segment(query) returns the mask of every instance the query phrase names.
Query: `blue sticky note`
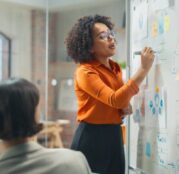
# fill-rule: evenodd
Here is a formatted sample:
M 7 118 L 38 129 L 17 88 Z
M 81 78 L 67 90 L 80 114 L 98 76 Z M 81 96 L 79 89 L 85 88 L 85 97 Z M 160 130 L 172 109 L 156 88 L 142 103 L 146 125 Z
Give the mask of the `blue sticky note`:
M 145 153 L 147 157 L 151 157 L 151 146 L 149 142 L 147 142 L 146 145 L 145 149 Z
M 158 29 L 160 34 L 163 34 L 164 32 L 164 21 L 163 17 L 160 17 L 159 20 L 158 28 L 159 27 Z

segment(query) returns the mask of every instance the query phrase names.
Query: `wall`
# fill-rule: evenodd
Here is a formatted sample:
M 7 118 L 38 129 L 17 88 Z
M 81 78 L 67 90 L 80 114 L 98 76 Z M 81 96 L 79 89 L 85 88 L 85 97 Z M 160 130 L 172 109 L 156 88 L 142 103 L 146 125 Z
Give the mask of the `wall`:
M 12 51 L 11 74 L 14 76 L 22 76 L 28 79 L 31 79 L 31 59 L 30 61 L 31 55 L 31 13 L 29 9 L 14 5 L 3 3 L 1 1 L 0 10 L 0 31 L 7 35 L 7 36 L 11 38 L 12 42 Z
M 62 133 L 61 132 L 62 139 L 64 146 L 69 148 L 70 147 L 75 128 L 76 128 L 76 110 L 72 110 L 70 109 L 71 105 L 71 100 L 73 100 L 73 102 L 76 102 L 76 98 L 74 98 L 74 91 L 70 91 L 70 93 L 66 94 L 65 92 L 61 90 L 61 82 L 64 80 L 68 79 L 72 79 L 74 75 L 74 73 L 76 66 L 74 63 L 70 62 L 62 62 L 58 61 L 56 62 L 51 62 L 49 65 L 49 84 L 48 89 L 49 93 L 48 104 L 48 120 L 54 120 L 62 119 L 69 120 L 70 124 L 64 125 L 63 127 L 64 129 Z M 59 108 L 59 102 L 63 100 L 66 107 L 62 108 Z M 51 83 L 52 79 L 56 79 L 57 81 L 57 85 L 52 87 Z M 71 98 L 69 102 L 65 102 L 67 98 Z M 63 94 L 60 93 L 63 92 Z

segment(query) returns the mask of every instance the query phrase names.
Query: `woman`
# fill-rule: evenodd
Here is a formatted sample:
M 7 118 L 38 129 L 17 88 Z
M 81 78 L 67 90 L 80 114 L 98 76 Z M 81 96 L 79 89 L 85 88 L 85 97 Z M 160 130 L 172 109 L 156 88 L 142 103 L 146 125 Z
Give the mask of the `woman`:
M 66 149 L 48 149 L 41 146 L 35 141 L 36 134 L 42 129 L 42 124 L 39 123 L 40 110 L 39 109 L 39 92 L 36 86 L 30 82 L 24 79 L 14 78 L 10 78 L 12 79 L 1 81 L 0 84 L 0 139 L 3 140 L 2 142 L 3 153 L 0 152 L 0 173 L 3 174 L 35 174 L 50 174 L 48 173 L 57 174 L 72 174 L 90 174 L 91 171 L 85 158 L 83 154 L 81 153 Z
M 86 157 L 93 172 L 96 172 L 102 174 L 125 174 L 125 162 L 121 128 L 122 118 L 132 112 L 130 104 L 130 99 L 139 91 L 139 86 L 147 74 L 151 67 L 154 60 L 154 55 L 152 49 L 147 47 L 143 49 L 141 56 L 141 64 L 135 74 L 125 85 L 122 80 L 122 71 L 118 64 L 114 62 L 111 58 L 116 52 L 116 42 L 113 30 L 113 25 L 108 17 L 97 15 L 92 16 L 86 16 L 79 19 L 70 32 L 66 40 L 68 54 L 75 62 L 79 64 L 76 71 L 74 80 L 75 82 L 75 90 L 78 102 L 78 111 L 77 120 L 80 122 L 74 137 L 71 148 L 83 152 Z

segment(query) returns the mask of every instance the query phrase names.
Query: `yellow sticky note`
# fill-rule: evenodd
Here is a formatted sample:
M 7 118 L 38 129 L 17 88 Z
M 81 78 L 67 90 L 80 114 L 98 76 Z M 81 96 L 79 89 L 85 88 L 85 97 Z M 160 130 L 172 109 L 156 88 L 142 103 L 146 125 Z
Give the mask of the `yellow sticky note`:
M 158 94 L 159 90 L 159 87 L 157 85 L 156 87 L 156 91 Z
M 167 14 L 164 18 L 164 31 L 167 32 L 170 30 L 170 18 Z
M 152 29 L 151 33 L 152 37 L 156 37 L 158 33 L 158 25 L 156 21 L 155 22 L 154 21 L 152 25 Z

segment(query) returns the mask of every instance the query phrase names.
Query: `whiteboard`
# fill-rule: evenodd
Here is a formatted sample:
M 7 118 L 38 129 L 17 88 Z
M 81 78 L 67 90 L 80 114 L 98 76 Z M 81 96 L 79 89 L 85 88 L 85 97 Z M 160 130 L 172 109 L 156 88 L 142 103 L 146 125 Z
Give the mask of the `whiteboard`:
M 69 79 L 62 79 L 60 82 L 60 89 L 58 95 L 58 110 L 65 111 L 71 111 L 73 112 L 77 110 L 77 102 L 74 89 L 74 82 L 72 78 L 67 78 Z
M 133 99 L 133 115 L 130 119 L 129 156 L 129 166 L 138 169 L 141 173 L 152 174 L 179 174 L 179 0 L 131 0 L 130 8 L 131 30 L 130 45 L 131 43 L 131 56 L 130 60 L 131 74 L 134 74 L 140 62 L 140 56 L 135 56 L 135 51 L 140 51 L 146 46 L 150 46 L 156 51 L 154 64 L 146 79 L 140 87 L 140 91 Z

